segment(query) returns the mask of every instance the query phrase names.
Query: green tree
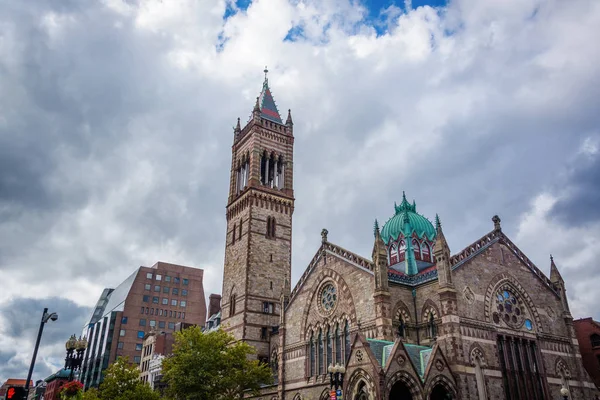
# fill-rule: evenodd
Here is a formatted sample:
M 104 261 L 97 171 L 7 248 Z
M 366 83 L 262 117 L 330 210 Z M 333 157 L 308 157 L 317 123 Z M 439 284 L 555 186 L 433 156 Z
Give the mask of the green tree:
M 156 400 L 160 399 L 160 395 L 152 390 L 149 386 L 139 380 L 139 374 L 140 372 L 137 366 L 130 363 L 127 358 L 119 357 L 116 361 L 107 368 L 104 380 L 101 384 L 97 393 L 92 392 L 83 399 L 88 400 Z
M 95 388 L 91 388 L 89 389 L 83 393 L 83 400 L 100 400 L 99 393 L 97 389 Z
M 252 360 L 248 357 L 255 353 L 255 349 L 251 346 L 244 342 L 234 342 L 234 337 L 220 329 L 204 334 L 199 327 L 191 327 L 176 334 L 172 355 L 164 360 L 162 366 L 163 378 L 167 386 L 166 393 L 168 397 L 180 400 L 231 400 L 242 399 L 245 391 L 257 394 L 261 384 L 272 384 L 273 380 L 272 373 L 268 366 L 256 360 Z

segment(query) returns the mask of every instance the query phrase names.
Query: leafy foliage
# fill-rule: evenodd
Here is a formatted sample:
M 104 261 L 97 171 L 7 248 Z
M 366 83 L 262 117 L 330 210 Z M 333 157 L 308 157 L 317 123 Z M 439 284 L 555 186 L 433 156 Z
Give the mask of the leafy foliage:
M 242 399 L 244 392 L 248 390 L 253 393 L 258 393 L 261 384 L 271 384 L 273 380 L 270 368 L 257 360 L 252 360 L 248 357 L 256 352 L 254 348 L 244 342 L 234 342 L 234 337 L 221 330 L 203 333 L 199 327 L 191 327 L 180 332 L 176 333 L 172 356 L 165 359 L 162 366 L 163 378 L 167 385 L 166 394 L 172 398 L 180 400 L 227 400 Z
M 139 370 L 137 366 L 130 363 L 127 358 L 119 357 L 114 363 L 110 365 L 106 371 L 105 379 L 100 386 L 99 391 L 88 394 L 91 390 L 87 391 L 84 400 L 157 400 L 161 397 L 147 385 L 139 380 Z

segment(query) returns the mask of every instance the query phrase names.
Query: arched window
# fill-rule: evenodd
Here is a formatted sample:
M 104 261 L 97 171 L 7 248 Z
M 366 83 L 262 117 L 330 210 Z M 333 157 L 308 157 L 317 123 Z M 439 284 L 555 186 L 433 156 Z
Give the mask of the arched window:
M 401 316 L 399 320 L 398 333 L 398 337 L 400 338 L 404 338 L 405 336 L 405 323 L 402 317 Z
M 600 346 L 600 335 L 596 334 L 592 334 L 590 337 L 591 343 L 593 348 L 594 347 Z
M 271 354 L 271 356 L 270 365 L 274 380 L 274 383 L 277 384 L 278 382 L 278 358 L 277 351 L 274 349 Z
M 350 339 L 350 331 L 349 324 L 348 320 L 346 320 L 344 330 L 344 344 L 345 348 L 344 351 L 345 361 L 347 362 L 350 356 L 350 350 L 351 346 Z
M 242 235 L 242 230 L 243 220 L 240 220 L 239 230 L 238 239 L 240 239 L 241 241 Z
M 437 329 L 434 318 L 434 314 L 432 312 L 429 314 L 428 331 L 429 337 L 433 339 L 436 338 L 437 334 Z
M 424 261 L 432 261 L 431 258 L 431 254 L 429 244 L 425 242 L 427 241 L 423 241 L 421 248 L 422 257 Z
M 341 335 L 339 327 L 339 323 L 336 324 L 335 335 L 335 352 L 336 364 L 341 364 L 341 358 L 342 360 L 341 353 Z
M 330 327 L 328 327 L 326 336 L 327 344 L 327 356 L 325 366 L 326 368 L 330 365 L 332 364 L 332 343 L 333 335 Z
M 269 238 L 275 238 L 276 232 L 276 221 L 274 217 L 267 217 L 266 228 L 266 237 Z
M 419 242 L 415 239 L 413 238 L 411 243 L 413 248 L 415 258 L 418 260 L 422 259 L 421 258 L 420 246 Z
M 230 317 L 234 315 L 235 313 L 236 299 L 236 295 L 234 294 L 233 293 L 230 297 Z
M 404 260 L 405 259 L 406 243 L 404 240 L 400 240 L 399 244 L 399 248 L 398 253 L 399 262 Z
M 318 375 L 322 375 L 323 373 L 323 357 L 324 359 L 323 344 L 322 332 L 321 328 L 319 328 L 318 341 L 317 345 L 318 347 L 318 355 L 317 359 L 318 367 Z
M 235 244 L 236 235 L 237 225 L 238 224 L 234 224 L 232 231 L 232 245 Z
M 390 247 L 390 266 L 399 262 L 398 255 L 398 247 L 396 243 L 392 243 L 392 244 Z
M 315 358 L 316 360 L 315 353 L 316 349 L 315 348 L 315 341 L 314 334 L 315 333 L 311 332 L 310 343 L 310 376 L 314 376 L 315 374 Z
M 482 366 L 482 362 L 479 356 L 476 356 L 474 362 L 475 360 L 475 371 L 477 388 L 478 394 L 478 398 L 481 400 L 487 400 L 487 394 L 485 386 L 485 378 L 483 372 Z

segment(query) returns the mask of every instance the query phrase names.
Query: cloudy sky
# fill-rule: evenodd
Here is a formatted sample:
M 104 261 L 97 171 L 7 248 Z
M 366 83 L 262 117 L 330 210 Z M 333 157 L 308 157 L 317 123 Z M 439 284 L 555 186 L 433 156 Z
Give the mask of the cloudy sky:
M 149 266 L 159 260 L 205 268 L 205 292 L 220 292 L 232 129 L 238 116 L 247 121 L 268 65 L 271 88 L 282 114 L 291 107 L 295 125 L 295 207 L 292 279 L 297 280 L 320 243 L 320 229 L 327 227 L 331 241 L 365 256 L 371 255 L 373 220 L 387 221 L 403 191 L 430 220 L 439 212 L 453 253 L 492 230 L 491 216 L 501 215 L 503 229 L 546 274 L 549 270 L 549 253 L 553 254 L 566 282 L 574 317 L 599 316 L 597 283 L 600 276 L 600 73 L 600 3 L 596 0 L 418 0 L 408 1 L 306 0 L 90 0 L 0 0 L 0 301 L 0 380 L 25 377 L 42 308 L 46 305 L 61 315 L 58 322 L 47 325 L 34 378 L 44 378 L 63 364 L 63 342 L 80 327 L 104 287 L 114 287 L 140 265 Z

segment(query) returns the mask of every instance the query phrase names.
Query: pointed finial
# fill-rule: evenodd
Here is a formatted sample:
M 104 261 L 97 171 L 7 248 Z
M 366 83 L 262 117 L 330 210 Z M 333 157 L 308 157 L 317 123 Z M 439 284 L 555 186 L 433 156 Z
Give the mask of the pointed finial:
M 414 199 L 412 205 L 413 210 L 411 211 L 416 212 L 416 203 Z
M 286 122 L 286 125 L 291 126 L 293 126 L 293 123 L 291 113 L 291 109 L 288 109 L 288 114 Z
M 259 100 L 259 96 L 258 98 L 257 96 L 256 101 L 253 111 L 257 112 L 260 111 Z
M 265 68 L 263 72 L 264 72 L 265 76 L 265 81 L 269 80 L 268 79 L 267 77 L 268 71 L 267 66 L 265 66 Z
M 552 254 L 550 254 L 550 257 L 551 263 L 554 263 L 554 260 Z
M 441 222 L 438 214 L 436 213 L 435 221 L 436 227 L 436 231 L 439 231 L 441 228 Z
M 407 202 L 406 198 L 405 191 L 403 191 L 403 202 Z
M 380 231 L 378 221 L 379 220 L 375 219 L 374 226 L 374 236 L 376 237 L 380 235 Z
M 241 131 L 241 128 L 240 119 L 238 116 L 237 120 L 237 124 L 235 128 L 235 132 L 237 133 Z

